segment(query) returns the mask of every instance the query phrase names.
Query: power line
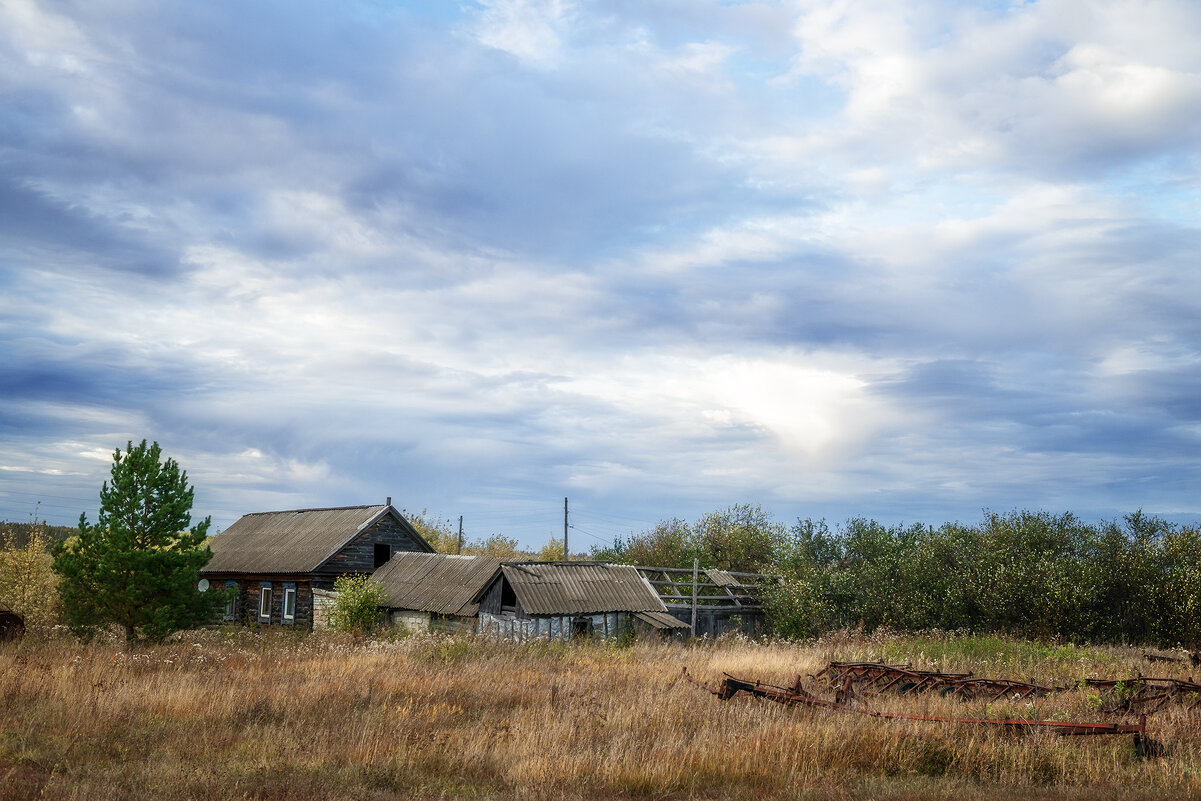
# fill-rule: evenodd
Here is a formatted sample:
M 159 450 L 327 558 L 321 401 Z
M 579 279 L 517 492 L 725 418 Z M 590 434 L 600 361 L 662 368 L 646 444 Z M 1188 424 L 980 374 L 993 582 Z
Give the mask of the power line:
M 576 524 L 571 524 L 570 528 L 581 532 L 601 542 L 611 546 L 614 542 L 610 539 L 608 540 L 585 529 L 579 528 Z
M 92 482 L 95 477 L 81 474 L 65 474 L 33 473 L 26 471 L 14 471 L 0 470 L 0 479 L 6 482 L 51 483 L 55 480 L 66 479 L 74 479 L 80 482 Z
M 583 513 L 587 516 L 591 516 L 614 523 L 626 524 L 627 523 L 642 526 L 652 526 L 655 524 L 643 519 L 622 516 L 590 509 Z
M 35 498 L 35 499 L 50 498 L 60 500 L 78 501 L 88 503 L 96 503 L 99 498 L 82 498 L 71 496 L 63 496 L 34 493 L 17 492 L 0 488 L 0 495 L 11 496 L 19 496 Z

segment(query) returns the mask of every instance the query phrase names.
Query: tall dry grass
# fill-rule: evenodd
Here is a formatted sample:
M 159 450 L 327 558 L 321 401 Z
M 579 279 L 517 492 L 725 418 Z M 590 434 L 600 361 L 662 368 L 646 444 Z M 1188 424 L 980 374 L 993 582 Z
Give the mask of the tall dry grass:
M 518 644 L 428 637 L 360 643 L 336 636 L 242 632 L 191 632 L 178 643 L 132 651 L 113 645 L 34 640 L 0 647 L 0 799 L 204 799 L 565 798 L 786 798 L 1183 797 L 1201 794 L 1200 736 L 1193 718 L 1179 710 L 1153 717 L 1155 736 L 1170 745 L 1169 755 L 1151 762 L 1136 758 L 1129 737 L 1064 739 L 1038 735 L 1024 737 L 956 725 L 894 721 L 778 706 L 749 698 L 722 702 L 678 678 L 682 665 L 701 678 L 717 682 L 723 671 L 785 683 L 821 668 L 829 659 L 905 658 L 919 665 L 1046 681 L 1137 671 L 1139 652 L 1114 649 L 1042 648 L 1006 640 L 836 635 L 805 645 L 728 642 L 712 645 L 642 644 L 626 649 L 598 645 Z M 873 699 L 875 708 L 946 715 L 990 715 L 1099 720 L 1098 700 L 1077 690 L 1034 706 L 976 705 L 938 697 Z

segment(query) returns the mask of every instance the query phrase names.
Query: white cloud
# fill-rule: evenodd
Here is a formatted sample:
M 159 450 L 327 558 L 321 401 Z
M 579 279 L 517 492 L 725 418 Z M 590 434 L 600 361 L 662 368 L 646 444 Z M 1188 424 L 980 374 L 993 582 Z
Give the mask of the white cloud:
M 411 506 L 515 509 L 561 491 L 640 506 L 639 519 L 756 497 L 794 507 L 820 502 L 843 513 L 1017 505 L 1026 497 L 1087 500 L 1150 469 L 1136 443 L 1188 429 L 1200 290 L 1194 269 L 1201 60 L 1197 7 L 1171 2 L 1032 2 L 1004 7 L 811 0 L 792 6 L 631 4 L 602 8 L 563 2 L 486 2 L 452 20 L 413 13 L 359 27 L 336 6 L 285 15 L 218 4 L 196 18 L 174 8 L 0 6 L 0 79 L 12 100 L 0 114 L 0 192 L 6 404 L 0 464 L 91 481 L 114 445 L 148 433 L 181 459 L 221 513 L 406 494 Z M 1165 470 L 1191 477 L 1190 462 L 1164 458 Z
M 568 0 L 482 0 L 482 8 L 471 30 L 475 38 L 486 46 L 509 53 L 525 63 L 542 67 L 554 66 L 560 59 L 563 51 L 562 36 L 573 16 L 574 4 Z

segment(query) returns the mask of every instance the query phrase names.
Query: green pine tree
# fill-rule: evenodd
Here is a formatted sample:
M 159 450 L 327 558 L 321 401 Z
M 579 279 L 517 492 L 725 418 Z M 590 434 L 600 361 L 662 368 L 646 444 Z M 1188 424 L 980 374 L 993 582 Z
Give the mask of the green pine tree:
M 58 587 L 66 623 L 75 634 L 87 639 L 99 628 L 115 624 L 124 628 L 127 641 L 134 642 L 140 637 L 158 641 L 178 630 L 213 620 L 224 600 L 223 593 L 196 591 L 199 572 L 212 556 L 205 542 L 209 518 L 189 528 L 194 491 L 187 483 L 187 475 L 172 458 L 162 462 L 159 443 L 148 446 L 144 439 L 136 448 L 130 441 L 126 452 L 115 451 L 110 480 L 101 487 L 99 519 L 93 527 L 81 513 L 78 538 L 55 548 L 54 569 L 61 578 Z

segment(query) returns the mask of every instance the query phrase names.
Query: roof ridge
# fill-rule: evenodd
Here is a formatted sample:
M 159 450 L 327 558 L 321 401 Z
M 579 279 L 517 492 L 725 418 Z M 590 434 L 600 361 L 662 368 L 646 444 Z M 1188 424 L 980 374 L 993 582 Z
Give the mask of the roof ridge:
M 243 517 L 268 515 L 277 514 L 285 514 L 326 511 L 341 511 L 359 509 L 380 508 L 384 508 L 386 504 L 371 504 L 367 505 L 359 505 L 336 507 L 319 507 L 285 510 L 246 513 Z

